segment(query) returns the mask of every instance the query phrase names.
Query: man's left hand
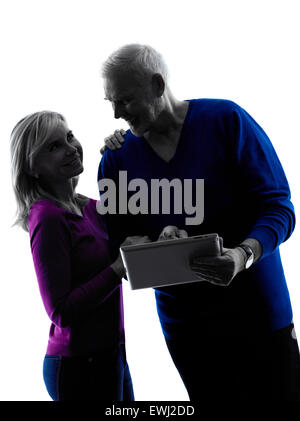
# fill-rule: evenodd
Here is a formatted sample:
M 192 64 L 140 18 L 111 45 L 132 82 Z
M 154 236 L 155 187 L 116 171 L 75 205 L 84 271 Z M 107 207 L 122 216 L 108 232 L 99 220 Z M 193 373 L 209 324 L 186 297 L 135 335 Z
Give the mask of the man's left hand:
M 238 248 L 230 249 L 224 247 L 222 255 L 213 257 L 195 257 L 191 263 L 191 268 L 201 280 L 207 281 L 215 285 L 224 286 L 228 286 L 237 274 L 244 269 L 245 262 L 244 257 L 242 251 Z

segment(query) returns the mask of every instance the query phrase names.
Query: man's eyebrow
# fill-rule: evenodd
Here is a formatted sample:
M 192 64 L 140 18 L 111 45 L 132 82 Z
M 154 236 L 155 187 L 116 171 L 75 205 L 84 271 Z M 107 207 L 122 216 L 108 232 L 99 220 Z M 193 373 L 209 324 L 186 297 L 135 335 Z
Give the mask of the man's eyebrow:
M 113 99 L 109 96 L 104 97 L 104 100 L 107 100 L 111 102 L 119 102 L 125 100 L 129 98 L 131 98 L 131 96 L 132 96 L 130 92 L 121 94 L 120 96 L 115 99 Z
M 109 96 L 108 96 L 104 98 L 104 100 L 112 102 L 116 102 L 120 100 L 118 99 L 117 101 L 115 98 L 115 100 Z

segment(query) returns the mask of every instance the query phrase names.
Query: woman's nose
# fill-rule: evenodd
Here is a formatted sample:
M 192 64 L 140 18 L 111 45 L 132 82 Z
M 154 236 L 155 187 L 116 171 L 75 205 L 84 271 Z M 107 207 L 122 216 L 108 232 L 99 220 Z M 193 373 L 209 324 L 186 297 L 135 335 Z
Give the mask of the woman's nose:
M 67 155 L 72 155 L 77 152 L 77 148 L 73 145 L 68 144 L 67 150 L 66 151 Z

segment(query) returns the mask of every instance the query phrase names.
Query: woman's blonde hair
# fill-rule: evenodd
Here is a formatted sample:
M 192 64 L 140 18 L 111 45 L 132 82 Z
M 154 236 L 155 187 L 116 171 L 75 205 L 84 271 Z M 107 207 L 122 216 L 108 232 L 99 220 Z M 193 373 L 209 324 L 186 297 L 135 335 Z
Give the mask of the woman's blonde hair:
M 37 153 L 52 134 L 55 129 L 63 123 L 66 123 L 64 116 L 56 112 L 48 111 L 41 111 L 29 115 L 20 120 L 14 128 L 11 135 L 11 160 L 12 182 L 17 204 L 16 220 L 14 225 L 19 225 L 26 231 L 28 231 L 27 221 L 31 206 L 38 200 L 47 199 L 53 200 L 59 206 L 64 207 L 64 203 L 61 203 L 41 186 L 38 178 L 34 177 L 33 172 L 33 165 L 35 157 Z M 78 177 L 72 179 L 74 190 L 78 182 Z

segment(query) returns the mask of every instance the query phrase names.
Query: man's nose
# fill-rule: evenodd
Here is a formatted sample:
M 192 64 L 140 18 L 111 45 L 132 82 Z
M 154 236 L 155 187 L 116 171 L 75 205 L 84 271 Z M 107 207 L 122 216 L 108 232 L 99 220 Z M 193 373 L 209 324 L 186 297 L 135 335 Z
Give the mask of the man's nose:
M 124 106 L 120 104 L 115 104 L 114 107 L 114 118 L 117 119 L 121 118 L 124 114 Z

